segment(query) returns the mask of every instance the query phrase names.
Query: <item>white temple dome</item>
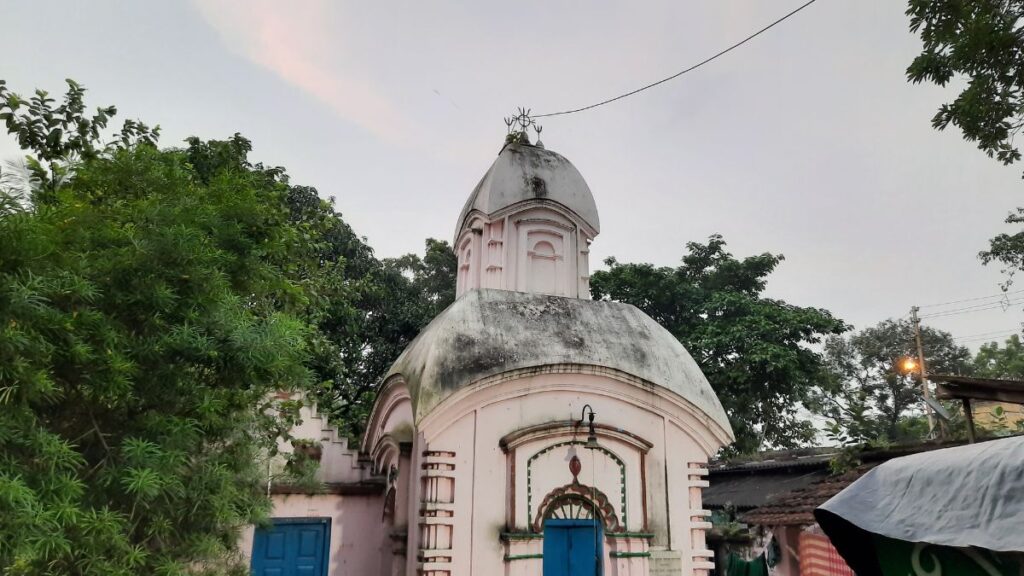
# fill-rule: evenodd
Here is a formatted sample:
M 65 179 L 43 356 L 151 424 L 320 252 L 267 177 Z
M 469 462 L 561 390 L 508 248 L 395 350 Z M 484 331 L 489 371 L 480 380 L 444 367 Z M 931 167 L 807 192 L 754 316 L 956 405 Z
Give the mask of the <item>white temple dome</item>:
M 479 213 L 491 218 L 508 208 L 529 202 L 548 201 L 556 203 L 570 212 L 591 228 L 593 236 L 601 231 L 597 207 L 589 187 L 578 170 L 564 157 L 552 151 L 534 145 L 513 143 L 506 145 L 473 191 L 460 214 L 456 228 L 457 239 L 471 214 Z
M 431 322 L 405 350 L 390 369 L 385 379 L 400 374 L 409 389 L 417 422 L 448 397 L 486 378 L 517 370 L 564 365 L 580 370 L 587 366 L 615 370 L 640 379 L 644 386 L 654 385 L 670 391 L 693 405 L 726 436 L 733 438 L 729 421 L 714 391 L 696 363 L 678 339 L 643 312 L 628 304 L 498 290 L 472 290 L 459 298 Z

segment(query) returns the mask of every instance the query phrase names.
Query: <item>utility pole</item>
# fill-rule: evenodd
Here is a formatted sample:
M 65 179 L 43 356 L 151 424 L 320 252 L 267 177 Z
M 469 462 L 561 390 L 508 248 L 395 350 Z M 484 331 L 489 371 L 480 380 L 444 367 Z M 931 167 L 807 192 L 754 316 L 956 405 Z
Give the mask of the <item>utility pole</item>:
M 912 306 L 910 313 L 914 328 L 918 360 L 920 382 L 924 398 L 930 398 L 931 394 L 926 381 L 927 372 L 923 350 L 920 324 L 920 320 L 918 316 L 919 306 Z M 935 423 L 935 418 L 930 407 L 926 401 L 925 411 L 928 422 L 930 435 L 934 433 Z

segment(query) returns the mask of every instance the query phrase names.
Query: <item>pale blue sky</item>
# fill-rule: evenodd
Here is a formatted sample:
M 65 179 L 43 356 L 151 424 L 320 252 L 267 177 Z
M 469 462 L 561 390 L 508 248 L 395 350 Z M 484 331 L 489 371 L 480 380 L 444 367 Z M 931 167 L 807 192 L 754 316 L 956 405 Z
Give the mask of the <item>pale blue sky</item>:
M 502 2 L 49 1 L 0 1 L 5 37 L 0 76 L 22 94 L 40 86 L 58 94 L 69 76 L 88 86 L 92 105 L 116 103 L 123 115 L 163 126 L 163 145 L 176 145 L 189 134 L 218 139 L 239 131 L 254 141 L 256 160 L 287 167 L 295 181 L 337 198 L 338 209 L 383 257 L 421 250 L 426 236 L 449 239 L 461 205 L 500 148 L 505 129 L 502 118 L 521 105 L 539 112 L 587 105 L 674 72 L 725 47 L 802 3 L 798 0 L 708 0 L 677 2 L 540 1 Z M 1020 199 L 1022 165 L 1005 168 L 962 141 L 958 131 L 935 132 L 928 122 L 948 91 L 906 83 L 904 72 L 919 44 L 908 31 L 903 2 L 891 0 L 820 0 L 799 15 L 711 65 L 646 93 L 591 112 L 544 120 L 543 141 L 573 161 L 591 185 L 601 211 L 602 231 L 593 248 L 593 263 L 613 254 L 621 260 L 676 264 L 686 242 L 722 232 L 737 256 L 772 250 L 788 257 L 769 283 L 770 293 L 796 304 L 825 307 L 859 327 L 905 313 L 910 306 L 994 294 L 1002 280 L 998 267 L 982 267 L 976 256 Z M 937 319 L 933 324 L 961 336 L 1020 327 L 1019 304 L 1011 312 L 989 311 Z M 19 155 L 10 138 L 0 136 L 0 159 Z

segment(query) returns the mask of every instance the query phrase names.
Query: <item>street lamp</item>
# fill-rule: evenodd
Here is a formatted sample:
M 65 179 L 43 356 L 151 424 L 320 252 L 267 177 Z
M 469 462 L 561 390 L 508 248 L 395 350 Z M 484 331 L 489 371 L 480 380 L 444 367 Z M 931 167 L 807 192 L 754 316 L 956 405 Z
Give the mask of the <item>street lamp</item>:
M 582 426 L 584 422 L 584 416 L 587 416 L 589 410 L 588 427 L 588 436 L 584 448 L 592 450 L 600 448 L 597 440 L 594 421 L 596 414 L 593 409 L 588 403 L 582 409 L 581 417 L 576 426 Z
M 914 359 L 910 357 L 905 357 L 901 362 L 901 367 L 904 373 L 912 373 L 917 371 L 919 367 L 918 362 Z

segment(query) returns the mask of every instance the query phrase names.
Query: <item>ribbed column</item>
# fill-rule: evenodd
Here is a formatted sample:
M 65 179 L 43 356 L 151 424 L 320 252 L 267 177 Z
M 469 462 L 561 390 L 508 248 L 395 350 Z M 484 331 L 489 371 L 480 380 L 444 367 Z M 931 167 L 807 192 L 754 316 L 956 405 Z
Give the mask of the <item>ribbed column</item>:
M 445 451 L 423 451 L 422 472 L 422 495 L 419 522 L 420 538 L 417 556 L 419 576 L 451 576 L 451 572 L 454 519 L 455 471 L 455 452 Z
M 706 530 L 711 529 L 711 524 L 707 519 L 711 512 L 702 509 L 702 490 L 710 485 L 707 479 L 708 471 L 704 463 L 690 463 L 687 469 L 690 498 L 690 538 L 693 572 L 694 576 L 705 576 L 715 568 L 713 551 L 707 549 L 705 535 Z

